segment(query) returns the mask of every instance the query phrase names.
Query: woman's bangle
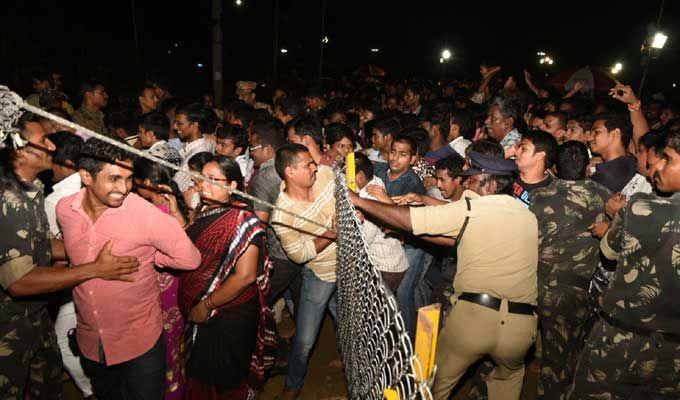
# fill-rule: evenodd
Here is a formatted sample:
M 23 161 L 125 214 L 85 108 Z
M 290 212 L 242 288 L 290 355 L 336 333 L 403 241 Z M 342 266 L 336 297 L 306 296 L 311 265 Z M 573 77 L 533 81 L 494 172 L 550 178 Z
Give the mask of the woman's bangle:
M 628 109 L 630 112 L 639 111 L 641 107 L 641 102 L 642 101 L 638 100 L 636 102 L 628 104 Z

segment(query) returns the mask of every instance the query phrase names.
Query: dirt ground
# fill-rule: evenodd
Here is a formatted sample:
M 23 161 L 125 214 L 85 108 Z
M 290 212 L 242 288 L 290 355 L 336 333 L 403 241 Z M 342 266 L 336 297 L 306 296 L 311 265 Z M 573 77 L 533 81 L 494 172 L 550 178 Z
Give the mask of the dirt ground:
M 335 335 L 331 318 L 327 315 L 320 336 L 312 355 L 304 387 L 299 398 L 301 400 L 339 400 L 347 398 L 347 391 L 342 370 L 329 367 L 329 363 L 338 356 L 336 348 Z M 274 400 L 284 386 L 284 375 L 279 375 L 269 379 L 264 390 L 257 399 L 261 400 Z M 522 400 L 531 400 L 535 399 L 536 383 L 536 374 L 527 369 L 524 388 L 522 395 Z M 69 400 L 82 400 L 82 397 L 71 380 L 67 380 L 64 384 L 64 399 Z M 461 400 L 466 399 L 469 388 L 469 382 L 465 382 L 452 399 Z

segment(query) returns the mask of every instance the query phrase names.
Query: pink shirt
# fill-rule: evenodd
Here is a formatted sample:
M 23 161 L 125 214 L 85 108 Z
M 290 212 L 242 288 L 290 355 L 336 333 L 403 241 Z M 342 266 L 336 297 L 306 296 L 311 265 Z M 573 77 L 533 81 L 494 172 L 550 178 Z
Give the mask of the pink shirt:
M 94 278 L 75 287 L 73 292 L 75 304 L 78 311 L 77 340 L 83 355 L 89 359 L 99 361 L 99 339 L 101 341 L 107 365 L 114 365 L 136 358 L 151 349 L 162 332 L 162 323 L 157 272 L 154 265 L 179 269 L 197 269 L 201 260 L 200 253 L 175 219 L 135 194 L 129 194 L 120 208 L 107 209 L 94 224 L 82 208 L 82 203 L 86 189 L 64 198 L 57 204 L 57 218 L 62 230 L 66 250 L 73 266 L 93 262 L 108 239 L 113 241 L 112 254 L 119 256 L 136 256 L 140 264 L 139 271 L 132 275 L 134 282 L 111 281 Z

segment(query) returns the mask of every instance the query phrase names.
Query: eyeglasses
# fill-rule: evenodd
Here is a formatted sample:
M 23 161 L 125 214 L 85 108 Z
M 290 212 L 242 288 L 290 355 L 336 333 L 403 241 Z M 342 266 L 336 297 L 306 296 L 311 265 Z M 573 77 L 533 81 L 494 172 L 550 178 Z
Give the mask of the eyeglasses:
M 263 145 L 259 145 L 250 147 L 249 146 L 249 150 L 251 153 L 263 147 Z

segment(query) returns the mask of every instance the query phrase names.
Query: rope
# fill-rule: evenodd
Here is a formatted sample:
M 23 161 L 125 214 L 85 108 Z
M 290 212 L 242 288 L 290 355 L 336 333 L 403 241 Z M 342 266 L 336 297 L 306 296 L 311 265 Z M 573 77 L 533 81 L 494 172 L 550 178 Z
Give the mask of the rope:
M 214 185 L 227 190 L 230 194 L 234 194 L 243 198 L 271 209 L 280 211 L 335 233 L 335 229 L 302 216 L 282 208 L 244 192 L 236 189 L 232 189 L 223 184 L 219 183 L 208 177 L 198 173 L 183 168 L 121 142 L 55 115 L 27 103 L 17 94 L 10 91 L 6 86 L 0 86 L 0 132 L 3 128 L 10 131 L 20 116 L 20 108 L 49 119 L 62 125 L 78 131 L 81 131 L 93 137 L 136 155 L 162 165 L 173 170 L 190 174 L 192 178 L 209 182 Z M 13 110 L 16 106 L 17 110 Z

